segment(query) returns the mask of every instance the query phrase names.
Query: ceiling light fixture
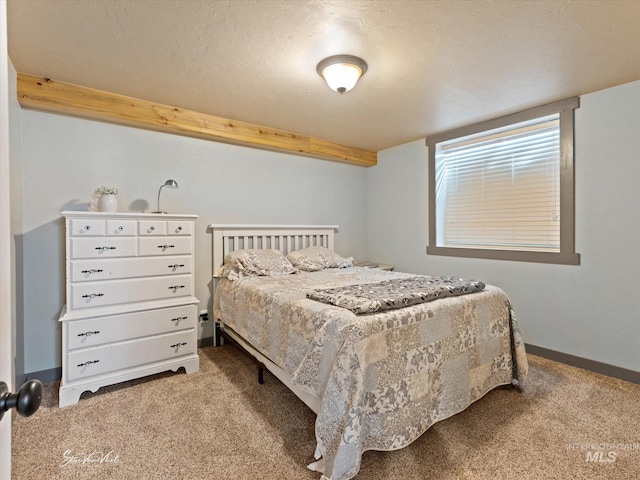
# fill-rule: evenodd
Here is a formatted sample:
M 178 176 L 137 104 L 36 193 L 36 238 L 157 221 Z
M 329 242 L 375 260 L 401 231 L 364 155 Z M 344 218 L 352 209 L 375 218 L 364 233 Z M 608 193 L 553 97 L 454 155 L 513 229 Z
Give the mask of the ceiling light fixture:
M 319 75 L 323 77 L 331 89 L 341 94 L 352 89 L 356 84 L 360 77 L 366 72 L 368 67 L 366 62 L 358 57 L 350 55 L 336 55 L 324 59 L 319 62 L 316 69 Z

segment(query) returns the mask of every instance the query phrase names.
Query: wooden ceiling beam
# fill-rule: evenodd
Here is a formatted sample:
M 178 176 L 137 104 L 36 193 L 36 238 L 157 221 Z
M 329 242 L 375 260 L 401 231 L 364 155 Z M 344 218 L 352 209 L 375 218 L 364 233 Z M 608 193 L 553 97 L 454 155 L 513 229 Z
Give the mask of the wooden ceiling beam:
M 56 81 L 46 78 L 18 73 L 17 84 L 18 100 L 22 107 L 70 115 L 124 125 L 256 148 L 296 154 L 367 167 L 377 165 L 377 153 L 369 150 L 335 143 L 271 128 L 165 105 L 85 87 Z

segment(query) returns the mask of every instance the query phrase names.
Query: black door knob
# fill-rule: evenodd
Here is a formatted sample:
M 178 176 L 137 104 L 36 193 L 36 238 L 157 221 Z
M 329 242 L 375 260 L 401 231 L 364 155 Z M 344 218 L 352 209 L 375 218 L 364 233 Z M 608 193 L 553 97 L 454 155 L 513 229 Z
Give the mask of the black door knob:
M 27 417 L 33 415 L 38 409 L 41 403 L 43 388 L 42 383 L 38 380 L 31 380 L 22 385 L 18 392 L 13 394 L 8 392 L 8 387 L 5 382 L 0 382 L 0 420 L 5 412 L 12 408 L 16 408 L 17 412 L 22 416 Z

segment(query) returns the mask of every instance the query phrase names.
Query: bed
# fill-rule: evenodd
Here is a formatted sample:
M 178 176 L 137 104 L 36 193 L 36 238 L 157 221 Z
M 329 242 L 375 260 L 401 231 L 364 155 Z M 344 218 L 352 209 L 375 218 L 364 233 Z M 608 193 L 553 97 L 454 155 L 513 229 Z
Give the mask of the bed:
M 380 286 L 429 280 L 433 278 L 404 273 L 352 266 L 349 258 L 327 255 L 329 267 L 306 272 L 307 251 L 333 252 L 336 226 L 220 225 L 210 225 L 213 236 L 214 316 L 218 328 L 258 360 L 316 413 L 316 461 L 308 467 L 322 473 L 322 480 L 346 480 L 358 474 L 362 453 L 367 450 L 395 450 L 410 444 L 435 423 L 460 412 L 498 386 L 511 385 L 521 389 L 527 376 L 527 362 L 522 339 L 507 296 L 497 287 L 475 282 L 476 290 L 398 308 L 387 301 L 366 303 L 369 310 L 359 311 L 345 292 L 372 290 Z M 293 261 L 294 271 L 280 262 L 257 275 L 241 271 L 245 265 L 268 257 L 267 252 Z M 233 256 L 236 263 L 224 262 Z

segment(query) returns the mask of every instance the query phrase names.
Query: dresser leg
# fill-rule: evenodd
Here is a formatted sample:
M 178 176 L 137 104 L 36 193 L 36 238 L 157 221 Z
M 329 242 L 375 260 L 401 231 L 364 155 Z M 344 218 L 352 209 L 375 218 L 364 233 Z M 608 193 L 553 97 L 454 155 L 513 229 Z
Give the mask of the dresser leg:
M 61 386 L 59 390 L 59 408 L 61 408 L 72 405 L 77 404 L 79 401 L 80 397 L 84 390 L 74 388 L 70 387 Z

